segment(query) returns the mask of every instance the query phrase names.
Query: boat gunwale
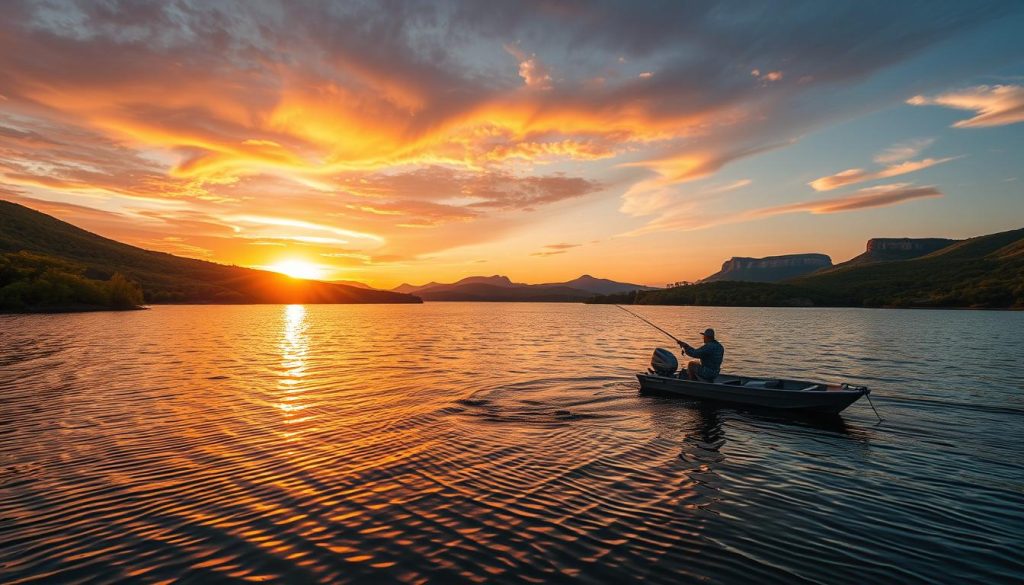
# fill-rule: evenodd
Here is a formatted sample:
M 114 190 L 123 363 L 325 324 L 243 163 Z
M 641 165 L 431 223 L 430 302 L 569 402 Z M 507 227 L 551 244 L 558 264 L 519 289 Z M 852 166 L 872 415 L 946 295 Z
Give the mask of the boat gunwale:
M 788 382 L 802 383 L 815 386 L 824 386 L 823 390 L 794 389 L 755 387 L 748 387 L 741 384 L 730 384 L 684 379 L 647 372 L 637 372 L 637 377 L 651 378 L 676 383 L 683 385 L 690 384 L 708 388 L 727 388 L 731 390 L 743 390 L 758 394 L 766 392 L 801 395 L 808 394 L 851 395 L 866 395 L 870 393 L 870 389 L 866 386 L 856 386 L 848 385 L 844 388 L 842 383 L 836 383 L 816 382 L 807 380 L 777 379 L 783 383 Z M 750 380 L 761 380 L 765 378 L 753 378 L 746 376 L 726 374 L 721 375 Z

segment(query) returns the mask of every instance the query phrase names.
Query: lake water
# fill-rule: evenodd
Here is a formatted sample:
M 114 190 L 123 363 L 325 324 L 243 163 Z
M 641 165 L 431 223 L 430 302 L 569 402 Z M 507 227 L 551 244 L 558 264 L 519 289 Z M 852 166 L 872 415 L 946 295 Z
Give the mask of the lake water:
M 725 371 L 866 383 L 885 421 L 881 426 L 863 399 L 834 421 L 819 423 L 638 395 L 634 372 L 646 369 L 652 348 L 673 343 L 615 307 L 568 304 L 429 303 L 413 306 L 162 306 L 143 312 L 0 316 L 0 581 L 211 581 L 240 579 L 303 582 L 592 582 L 831 583 L 1020 582 L 1024 572 L 1024 312 L 636 307 L 636 311 L 696 343 L 696 331 L 714 325 L 727 349 Z

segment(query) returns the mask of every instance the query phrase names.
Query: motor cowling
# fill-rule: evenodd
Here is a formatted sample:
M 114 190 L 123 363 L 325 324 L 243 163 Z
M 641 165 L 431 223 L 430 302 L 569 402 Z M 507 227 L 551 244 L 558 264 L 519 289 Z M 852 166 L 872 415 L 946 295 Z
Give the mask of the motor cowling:
M 661 376 L 670 376 L 674 374 L 679 365 L 678 360 L 672 351 L 662 348 L 655 349 L 651 359 L 651 369 L 657 374 Z

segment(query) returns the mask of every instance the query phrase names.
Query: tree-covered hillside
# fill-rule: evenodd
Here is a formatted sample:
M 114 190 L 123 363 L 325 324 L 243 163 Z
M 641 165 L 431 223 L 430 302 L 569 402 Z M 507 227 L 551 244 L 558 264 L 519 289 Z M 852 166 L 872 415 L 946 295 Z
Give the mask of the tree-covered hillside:
M 418 303 L 421 299 L 411 295 L 315 281 L 298 280 L 276 273 L 214 263 L 145 250 L 102 237 L 23 206 L 0 200 L 0 253 L 15 253 L 25 251 L 72 263 L 83 268 L 83 277 L 106 282 L 118 273 L 141 286 L 146 303 Z
M 600 297 L 590 302 L 602 303 L 745 306 L 830 306 L 1024 308 L 1024 228 L 965 240 L 928 255 L 908 260 L 852 264 L 778 283 L 720 282 L 704 283 L 631 294 Z

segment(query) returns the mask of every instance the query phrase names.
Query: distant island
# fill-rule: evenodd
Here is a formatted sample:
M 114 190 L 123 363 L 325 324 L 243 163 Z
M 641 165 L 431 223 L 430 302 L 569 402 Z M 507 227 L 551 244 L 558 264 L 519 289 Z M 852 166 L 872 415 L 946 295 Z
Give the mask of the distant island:
M 341 284 L 296 279 L 277 273 L 215 263 L 142 249 L 99 236 L 45 214 L 11 202 L 0 200 L 0 312 L 43 312 L 134 308 L 143 303 L 236 304 L 261 303 L 421 303 L 420 297 L 391 291 L 382 291 Z
M 877 238 L 869 240 L 864 253 L 837 266 L 827 266 L 795 276 L 780 276 L 777 268 L 792 270 L 795 266 L 778 261 L 786 256 L 761 259 L 734 259 L 726 263 L 721 272 L 697 283 L 686 283 L 664 289 L 606 295 L 590 299 L 589 303 L 731 306 L 789 306 L 963 308 L 1024 308 L 1024 228 L 960 241 L 945 239 Z M 811 255 L 795 255 L 800 263 Z

